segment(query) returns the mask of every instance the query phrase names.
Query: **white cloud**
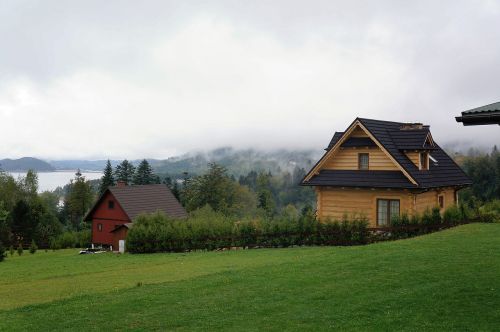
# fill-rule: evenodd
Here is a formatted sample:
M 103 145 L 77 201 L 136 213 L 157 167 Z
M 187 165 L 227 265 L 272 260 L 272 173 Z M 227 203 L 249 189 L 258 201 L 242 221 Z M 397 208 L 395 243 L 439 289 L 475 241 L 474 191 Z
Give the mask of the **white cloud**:
M 445 59 L 425 47 L 430 44 L 447 57 L 460 49 L 460 23 L 450 19 L 446 29 L 431 36 L 425 27 L 411 27 L 392 17 L 374 17 L 349 32 L 350 27 L 325 29 L 325 22 L 317 23 L 322 29 L 307 29 L 295 37 L 285 34 L 291 30 L 269 31 L 250 20 L 238 21 L 233 14 L 195 13 L 161 33 L 156 31 L 143 40 L 136 34 L 131 37 L 131 44 L 124 43 L 126 30 L 114 32 L 119 38 L 113 43 L 108 30 L 101 41 L 94 27 L 90 38 L 84 38 L 91 50 L 87 60 L 78 39 L 72 41 L 70 49 L 82 51 L 80 61 L 68 60 L 63 71 L 49 69 L 46 77 L 14 73 L 0 83 L 0 130 L 2 137 L 0 157 L 15 157 L 30 155 L 48 158 L 131 158 L 152 157 L 161 158 L 196 149 L 207 149 L 222 146 L 273 148 L 324 148 L 334 130 L 342 130 L 357 116 L 403 121 L 422 121 L 431 125 L 438 141 L 450 141 L 483 133 L 474 138 L 477 144 L 491 143 L 492 138 L 500 140 L 499 132 L 491 128 L 464 128 L 454 122 L 453 116 L 465 108 L 479 106 L 481 97 L 492 95 L 483 90 L 471 95 L 456 95 L 456 91 L 466 91 L 470 84 L 459 75 L 475 68 L 478 72 L 485 73 L 484 65 L 469 65 L 452 58 Z M 95 45 L 103 45 L 110 42 L 104 50 L 96 51 Z M 450 45 L 442 45 L 443 38 L 450 41 Z M 57 59 L 70 58 L 72 52 Z M 500 50 L 493 50 L 496 57 Z M 79 25 L 79 33 L 85 30 Z

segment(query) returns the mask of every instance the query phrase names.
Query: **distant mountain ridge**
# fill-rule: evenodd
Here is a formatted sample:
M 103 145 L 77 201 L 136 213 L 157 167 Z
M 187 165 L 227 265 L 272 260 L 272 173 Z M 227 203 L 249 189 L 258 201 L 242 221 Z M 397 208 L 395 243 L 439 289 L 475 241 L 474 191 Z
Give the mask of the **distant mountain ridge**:
M 247 174 L 251 171 L 269 171 L 273 173 L 287 170 L 292 172 L 295 167 L 303 168 L 307 170 L 312 166 L 314 161 L 320 157 L 322 151 L 306 150 L 297 151 L 287 150 L 264 151 L 252 149 L 239 150 L 228 147 L 224 147 L 206 152 L 193 152 L 178 156 L 162 160 L 158 159 L 147 159 L 157 174 L 164 175 L 169 175 L 176 178 L 182 178 L 186 171 L 190 176 L 200 174 L 206 171 L 208 162 L 215 162 L 226 167 L 231 175 L 238 176 Z M 58 170 L 70 170 L 78 169 L 90 171 L 102 171 L 106 164 L 107 160 L 54 160 L 49 162 Z M 113 168 L 122 161 L 120 160 L 110 160 Z M 141 160 L 130 160 L 133 164 L 137 166 Z
M 56 170 L 54 166 L 50 164 L 45 161 L 35 158 L 31 157 L 25 157 L 17 159 L 0 159 L 0 169 L 5 171 L 12 172 L 21 171 L 19 172 L 27 171 L 31 169 L 40 172 L 50 172 Z

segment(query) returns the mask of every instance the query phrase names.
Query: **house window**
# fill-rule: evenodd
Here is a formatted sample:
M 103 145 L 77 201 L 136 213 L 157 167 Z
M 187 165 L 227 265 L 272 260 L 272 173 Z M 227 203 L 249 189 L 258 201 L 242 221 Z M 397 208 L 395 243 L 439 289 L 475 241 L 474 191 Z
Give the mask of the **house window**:
M 420 169 L 423 170 L 428 170 L 429 168 L 429 154 L 426 152 L 421 152 L 420 155 Z
M 361 170 L 368 170 L 369 168 L 369 154 L 367 153 L 359 153 L 358 156 L 358 169 Z
M 438 198 L 438 204 L 440 209 L 443 209 L 444 207 L 444 195 L 439 195 Z
M 108 208 L 110 209 L 114 209 L 114 201 L 110 200 L 108 202 Z
M 377 199 L 377 226 L 385 226 L 389 225 L 392 218 L 395 217 L 399 217 L 400 213 L 400 200 L 381 199 Z
M 98 225 L 97 223 L 97 228 L 99 232 L 102 232 L 103 225 L 100 223 Z

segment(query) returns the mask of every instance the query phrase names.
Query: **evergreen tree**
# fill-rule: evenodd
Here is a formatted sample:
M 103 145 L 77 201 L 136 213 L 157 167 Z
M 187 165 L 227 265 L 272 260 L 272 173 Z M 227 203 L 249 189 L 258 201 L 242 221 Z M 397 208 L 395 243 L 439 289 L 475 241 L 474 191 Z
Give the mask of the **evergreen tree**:
M 150 184 L 159 183 L 159 179 L 153 172 L 152 168 L 146 159 L 143 159 L 137 168 L 134 176 L 133 179 L 134 184 L 139 185 L 146 185 Z
M 29 252 L 32 254 L 33 254 L 38 250 L 38 246 L 36 244 L 34 240 L 33 239 L 29 248 Z
M 2 262 L 6 256 L 5 250 L 6 251 L 4 246 L 2 242 L 0 240 L 0 262 Z
M 69 187 L 69 191 L 66 197 L 65 202 L 65 207 L 69 216 L 71 222 L 74 228 L 78 230 L 81 229 L 81 225 L 82 219 L 84 215 L 90 207 L 94 198 L 90 184 L 81 173 L 79 169 L 75 175 L 75 179 L 71 180 Z
M 118 165 L 117 166 L 115 170 L 115 179 L 118 183 L 118 181 L 122 181 L 129 185 L 133 184 L 134 177 L 135 171 L 135 167 L 126 159 L 123 161 Z
M 271 191 L 271 180 L 270 182 L 272 176 L 270 172 L 268 174 L 260 173 L 257 178 L 257 207 L 262 208 L 269 215 L 274 215 L 275 211 L 276 204 Z
M 113 174 L 113 170 L 109 159 L 108 158 L 104 171 L 103 176 L 102 176 L 99 188 L 99 193 L 102 194 L 106 191 L 108 187 L 115 185 L 115 180 Z

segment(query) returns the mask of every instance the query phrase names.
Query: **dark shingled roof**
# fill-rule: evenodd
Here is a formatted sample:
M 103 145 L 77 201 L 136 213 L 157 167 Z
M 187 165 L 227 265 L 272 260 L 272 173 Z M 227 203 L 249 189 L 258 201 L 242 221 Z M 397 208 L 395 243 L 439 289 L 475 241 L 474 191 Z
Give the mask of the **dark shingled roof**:
M 328 150 L 332 148 L 337 142 L 344 133 L 345 132 L 335 132 L 328 146 L 325 150 Z
M 488 105 L 483 106 L 466 111 L 462 112 L 462 116 L 456 117 L 456 122 L 462 122 L 464 126 L 475 125 L 481 125 L 496 124 L 500 125 L 500 102 L 496 102 Z
M 375 147 L 377 146 L 375 142 L 371 139 L 368 137 L 350 137 L 340 146 L 343 147 Z
M 319 186 L 355 187 L 394 188 L 418 188 L 411 183 L 401 171 L 368 171 L 346 170 L 321 170 L 319 174 L 313 177 L 306 185 Z
M 119 186 L 108 187 L 108 189 L 115 198 L 131 220 L 135 219 L 140 213 L 153 213 L 159 211 L 163 212 L 168 216 L 174 218 L 184 218 L 188 216 L 186 212 L 182 206 L 171 192 L 167 186 L 163 184 L 154 184 L 152 185 L 141 185 Z M 88 220 L 93 211 L 98 205 L 104 195 L 103 194 L 91 210 L 87 214 L 83 220 Z
M 437 162 L 431 160 L 429 170 L 419 170 L 417 166 L 405 155 L 404 150 L 417 143 L 422 146 L 429 131 L 428 126 L 422 129 L 406 130 L 400 130 L 404 123 L 376 120 L 371 119 L 357 118 L 360 122 L 418 184 L 418 188 L 430 188 L 448 186 L 464 186 L 472 183 L 470 179 L 454 161 L 435 143 L 430 154 Z M 329 185 L 327 177 L 323 176 L 320 182 L 315 182 L 316 177 L 322 176 L 320 171 L 320 174 L 314 176 L 308 181 L 304 181 L 302 185 Z M 338 180 L 331 180 L 332 185 L 338 185 Z M 374 180 L 374 187 L 383 184 Z M 391 188 L 392 182 L 388 181 L 386 187 Z M 341 138 L 334 136 L 336 142 Z M 404 135 L 399 133 L 404 131 Z M 361 172 L 359 171 L 350 171 L 353 172 Z M 331 144 L 330 148 L 335 144 Z M 378 174 L 374 172 L 371 174 Z
M 390 131 L 389 133 L 392 139 L 396 144 L 398 149 L 407 150 L 422 150 L 420 149 L 431 150 L 435 148 L 430 145 L 425 141 L 430 132 L 429 128 L 430 127 L 426 126 L 422 129 L 406 130 L 400 130 Z

